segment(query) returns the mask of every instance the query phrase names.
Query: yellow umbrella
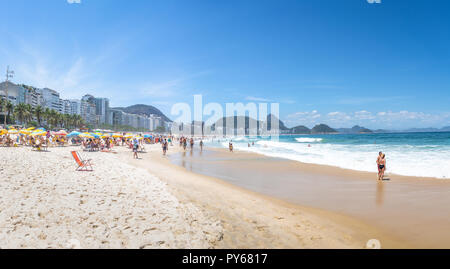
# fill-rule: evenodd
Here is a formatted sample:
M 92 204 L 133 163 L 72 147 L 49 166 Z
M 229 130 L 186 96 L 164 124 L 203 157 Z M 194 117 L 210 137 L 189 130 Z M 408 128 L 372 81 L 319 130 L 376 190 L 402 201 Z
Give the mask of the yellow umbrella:
M 124 136 L 120 134 L 113 134 L 112 137 L 116 138 L 120 138 Z
M 18 132 L 22 134 L 28 135 L 32 132 L 31 131 L 27 129 L 28 130 L 22 130 Z
M 25 129 L 30 131 L 35 129 L 35 127 L 31 127 L 27 129 Z
M 30 135 L 33 136 L 39 136 L 46 135 L 46 132 L 44 131 L 37 131 L 39 132 L 34 132 Z
M 19 132 L 15 129 L 11 129 L 7 132 L 10 134 L 18 134 Z
M 0 130 L 0 135 L 3 135 L 8 133 L 9 132 L 5 129 L 1 129 L 3 130 Z

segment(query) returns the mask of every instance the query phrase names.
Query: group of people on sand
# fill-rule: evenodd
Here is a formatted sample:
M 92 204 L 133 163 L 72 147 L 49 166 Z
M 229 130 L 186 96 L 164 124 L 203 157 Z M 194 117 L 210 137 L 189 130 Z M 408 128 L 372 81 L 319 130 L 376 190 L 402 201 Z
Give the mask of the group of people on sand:
M 63 146 L 67 145 L 69 141 L 63 136 L 57 135 L 52 135 L 50 131 L 47 131 L 40 135 L 35 136 L 21 133 L 17 134 L 8 134 L 0 135 L 0 146 L 13 147 L 18 147 L 23 146 L 32 147 L 33 149 L 40 150 L 44 148 L 59 146 Z
M 378 180 L 382 180 L 384 179 L 384 175 L 386 170 L 386 157 L 384 153 L 380 151 L 376 162 L 377 163 L 378 171 Z

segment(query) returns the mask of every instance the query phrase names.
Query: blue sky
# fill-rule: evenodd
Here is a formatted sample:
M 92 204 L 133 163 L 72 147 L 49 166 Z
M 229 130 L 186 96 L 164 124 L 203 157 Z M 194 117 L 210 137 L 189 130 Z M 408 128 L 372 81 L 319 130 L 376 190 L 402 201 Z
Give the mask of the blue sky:
M 173 1 L 169 0 L 151 1 L 81 0 L 79 4 L 64 0 L 0 0 L 3 9 L 0 27 L 0 68 L 4 69 L 8 64 L 17 73 L 14 82 L 58 90 L 64 98 L 79 98 L 86 93 L 110 98 L 112 106 L 124 106 L 140 103 L 155 105 L 170 117 L 170 107 L 177 102 L 192 103 L 194 94 L 203 94 L 204 102 L 280 102 L 280 118 L 289 126 L 302 124 L 310 127 L 317 123 L 326 123 L 334 127 L 348 127 L 358 124 L 372 128 L 442 127 L 450 123 L 450 1 L 382 0 L 381 4 L 370 4 L 364 0 L 203 1 Z

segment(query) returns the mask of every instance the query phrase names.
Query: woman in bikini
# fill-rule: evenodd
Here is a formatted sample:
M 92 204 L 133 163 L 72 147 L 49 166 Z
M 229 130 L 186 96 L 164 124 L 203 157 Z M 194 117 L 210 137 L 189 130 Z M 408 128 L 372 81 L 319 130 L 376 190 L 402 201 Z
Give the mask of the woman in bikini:
M 379 176 L 378 180 L 382 180 L 384 179 L 384 175 L 386 168 L 386 163 L 385 154 L 383 154 L 381 158 L 378 166 L 379 170 Z

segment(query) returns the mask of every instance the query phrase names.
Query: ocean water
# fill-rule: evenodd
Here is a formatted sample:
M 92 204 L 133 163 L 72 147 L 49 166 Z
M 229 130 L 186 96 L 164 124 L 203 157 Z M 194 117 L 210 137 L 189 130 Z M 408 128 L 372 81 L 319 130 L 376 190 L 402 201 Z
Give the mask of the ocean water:
M 410 176 L 445 178 L 450 178 L 450 131 L 440 133 L 397 133 L 375 134 L 343 134 L 321 135 L 294 135 L 280 136 L 278 140 L 260 137 L 239 137 L 215 139 L 204 142 L 206 146 L 221 147 L 228 148 L 228 144 L 231 139 L 236 150 L 250 151 L 268 156 L 284 158 L 307 163 L 320 164 L 361 171 L 377 172 L 376 160 L 379 151 L 385 152 L 387 161 L 387 173 Z M 248 148 L 248 143 L 252 144 L 254 141 L 254 146 Z

